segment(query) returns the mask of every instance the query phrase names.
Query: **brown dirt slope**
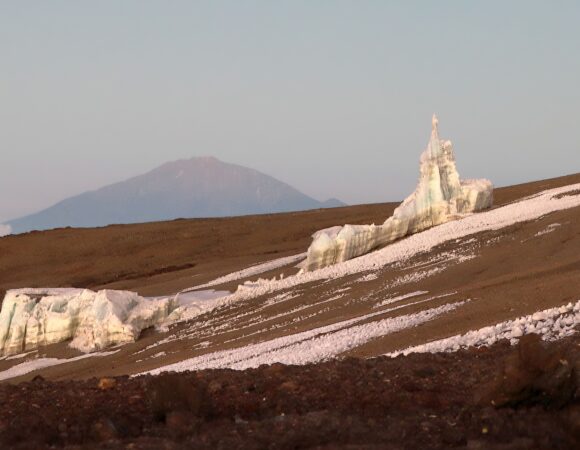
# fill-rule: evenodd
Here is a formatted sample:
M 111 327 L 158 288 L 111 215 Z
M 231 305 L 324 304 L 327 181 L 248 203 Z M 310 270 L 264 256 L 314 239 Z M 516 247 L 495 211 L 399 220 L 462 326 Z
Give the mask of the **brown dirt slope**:
M 459 241 L 449 242 L 404 261 L 362 274 L 315 282 L 234 303 L 197 317 L 192 322 L 179 324 L 162 333 L 147 331 L 137 342 L 125 345 L 109 356 L 89 358 L 43 369 L 40 373 L 48 379 L 85 378 L 95 376 L 134 374 L 221 350 L 230 350 L 303 332 L 372 314 L 360 324 L 412 314 L 443 305 L 465 302 L 455 310 L 425 323 L 372 339 L 339 356 L 376 356 L 476 329 L 580 300 L 580 207 L 549 214 L 538 220 L 466 237 Z M 77 355 L 64 343 L 39 349 L 38 356 L 66 358 Z M 5 370 L 22 360 L 0 360 L 0 370 Z M 539 235 L 555 223 L 561 224 L 554 231 Z M 11 382 L 32 378 L 36 373 L 29 373 Z M 391 303 L 398 297 L 407 295 L 411 297 Z
M 0 238 L 0 299 L 7 289 L 26 287 L 73 287 L 132 289 L 144 295 L 169 294 L 260 262 L 305 251 L 311 240 L 310 235 L 318 229 L 346 223 L 358 224 L 381 223 L 392 213 L 397 203 L 384 203 L 292 213 L 213 219 L 197 219 L 129 225 L 119 225 L 90 229 L 60 229 Z M 495 205 L 501 205 L 546 189 L 580 182 L 580 174 L 495 189 Z
M 580 207 L 557 212 L 527 223 L 521 223 L 496 231 L 489 231 L 444 244 L 400 263 L 384 266 L 368 273 L 309 283 L 288 291 L 278 292 L 234 303 L 199 317 L 192 322 L 179 324 L 162 333 L 147 330 L 137 342 L 123 346 L 114 354 L 104 357 L 89 358 L 43 369 L 40 373 L 50 379 L 82 379 L 94 376 L 134 374 L 215 351 L 229 350 L 306 331 L 373 313 L 373 318 L 364 322 L 394 318 L 457 302 L 467 302 L 453 311 L 419 326 L 380 336 L 349 350 L 345 355 L 366 357 L 379 355 L 479 328 L 578 300 L 580 289 Z M 68 358 L 77 355 L 65 342 L 40 349 L 37 356 Z M 0 360 L 0 370 L 8 369 L 22 360 Z M 416 293 L 394 305 L 383 304 L 391 298 Z M 34 377 L 34 372 L 12 380 L 16 382 Z M 181 283 L 180 274 L 171 272 L 161 276 L 175 276 Z M 544 232 L 555 223 L 560 224 L 549 233 Z M 517 187 L 521 196 L 530 192 Z

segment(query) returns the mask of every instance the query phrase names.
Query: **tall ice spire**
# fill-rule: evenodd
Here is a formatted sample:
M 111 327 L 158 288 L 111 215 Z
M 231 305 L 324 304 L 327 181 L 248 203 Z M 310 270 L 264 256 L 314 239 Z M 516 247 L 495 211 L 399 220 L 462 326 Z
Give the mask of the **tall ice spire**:
M 493 186 L 489 180 L 460 180 L 455 161 L 451 141 L 439 139 L 437 115 L 432 115 L 432 133 L 427 147 L 420 157 L 419 182 L 416 189 L 394 210 L 393 214 L 381 225 L 348 225 L 321 230 L 313 235 L 314 240 L 308 250 L 306 260 L 301 266 L 306 271 L 310 271 L 356 257 L 403 237 L 458 218 L 464 215 L 491 207 L 493 200 Z
M 432 120 L 432 130 L 431 137 L 429 143 L 429 152 L 428 152 L 431 157 L 436 157 L 439 155 L 441 147 L 438 132 L 438 121 L 437 116 L 433 113 Z
M 438 137 L 438 119 L 436 115 L 437 114 L 433 114 L 432 119 L 432 136 L 439 138 Z

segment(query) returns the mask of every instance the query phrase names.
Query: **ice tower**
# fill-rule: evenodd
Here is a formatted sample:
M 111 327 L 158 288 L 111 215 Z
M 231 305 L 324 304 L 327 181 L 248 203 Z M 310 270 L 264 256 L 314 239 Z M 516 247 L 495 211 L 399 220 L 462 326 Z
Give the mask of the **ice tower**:
M 485 179 L 471 180 L 460 180 L 456 165 L 451 141 L 439 139 L 438 118 L 433 114 L 431 136 L 427 148 L 420 157 L 420 175 L 418 185 L 414 192 L 395 209 L 394 214 L 381 225 L 348 225 L 321 230 L 314 234 L 303 269 L 309 271 L 324 267 L 362 255 L 378 247 L 410 234 L 416 233 L 437 225 L 459 218 L 463 215 L 491 207 L 493 200 L 493 187 L 491 182 Z

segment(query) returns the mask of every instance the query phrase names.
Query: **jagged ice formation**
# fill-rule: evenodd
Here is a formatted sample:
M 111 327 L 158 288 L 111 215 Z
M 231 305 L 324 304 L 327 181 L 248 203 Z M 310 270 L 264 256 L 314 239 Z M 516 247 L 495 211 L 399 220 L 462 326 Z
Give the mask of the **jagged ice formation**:
M 313 241 L 307 252 L 307 258 L 302 267 L 306 271 L 311 271 L 360 256 L 376 248 L 394 241 L 402 237 L 419 232 L 440 224 L 459 218 L 463 215 L 491 207 L 493 200 L 493 187 L 491 182 L 485 179 L 469 180 L 460 180 L 457 169 L 451 141 L 439 139 L 438 120 L 434 114 L 432 121 L 432 134 L 427 148 L 422 154 L 420 160 L 420 177 L 416 190 L 395 209 L 394 214 L 381 225 L 348 225 L 320 230 L 313 235 Z
M 17 354 L 41 346 L 60 342 L 72 339 L 70 346 L 84 352 L 99 350 L 112 345 L 136 341 L 143 329 L 156 325 L 165 319 L 177 307 L 174 298 L 146 299 L 133 292 L 123 291 L 103 290 L 96 292 L 86 289 L 24 289 L 7 291 L 0 313 L 0 355 Z

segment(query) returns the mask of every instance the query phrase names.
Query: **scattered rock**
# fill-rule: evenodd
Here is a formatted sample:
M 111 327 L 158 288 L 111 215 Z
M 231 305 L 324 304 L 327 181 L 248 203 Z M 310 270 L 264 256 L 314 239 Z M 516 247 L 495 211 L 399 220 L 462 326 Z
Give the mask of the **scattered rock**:
M 506 359 L 503 369 L 495 380 L 485 388 L 482 397 L 482 402 L 499 406 L 514 406 L 540 404 L 547 407 L 560 408 L 570 403 L 573 399 L 579 386 L 575 368 L 580 362 L 580 353 L 554 344 L 549 348 L 541 339 L 539 335 L 530 334 L 522 337 L 518 344 L 515 352 Z
M 31 381 L 37 383 L 41 383 L 45 381 L 44 377 L 43 377 L 40 375 L 35 375 L 32 379 Z
M 210 382 L 207 387 L 207 391 L 209 394 L 213 394 L 218 392 L 222 390 L 223 386 L 222 384 L 214 380 Z
M 118 437 L 118 433 L 117 429 L 111 420 L 107 418 L 101 418 L 94 423 L 92 427 L 92 431 L 94 436 L 97 441 L 107 441 L 115 439 Z
M 188 411 L 172 411 L 167 413 L 165 421 L 167 427 L 172 433 L 178 437 L 184 436 L 190 434 L 198 428 L 202 421 L 199 417 Z
M 198 416 L 204 416 L 208 414 L 210 409 L 210 405 L 205 386 L 199 380 L 174 373 L 169 373 L 152 378 L 147 385 L 146 392 L 151 407 L 156 417 L 160 420 L 166 419 L 168 413 L 178 411 L 186 411 Z
M 104 377 L 99 380 L 98 384 L 98 388 L 101 390 L 108 390 L 112 389 L 117 385 L 117 381 L 113 378 L 108 377 Z
M 299 389 L 299 385 L 295 382 L 290 380 L 284 382 L 280 385 L 280 389 L 284 391 L 294 392 L 298 390 Z

